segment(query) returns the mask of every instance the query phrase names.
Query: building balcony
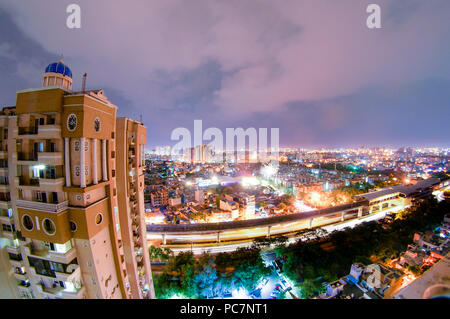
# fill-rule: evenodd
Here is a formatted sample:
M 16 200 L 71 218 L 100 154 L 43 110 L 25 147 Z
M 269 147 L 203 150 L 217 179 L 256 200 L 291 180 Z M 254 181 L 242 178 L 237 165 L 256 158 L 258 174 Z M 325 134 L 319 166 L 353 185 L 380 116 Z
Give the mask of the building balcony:
M 0 199 L 0 208 L 6 209 L 11 208 L 11 204 L 10 200 Z
M 39 293 L 43 295 L 45 297 L 52 299 L 79 299 L 83 298 L 85 292 L 85 288 L 81 287 L 80 289 L 70 290 L 60 287 L 52 288 L 48 288 L 39 284 L 36 287 Z
M 58 178 L 43 178 L 39 179 L 39 181 L 40 187 L 42 191 L 61 192 L 63 192 L 63 188 L 65 184 L 65 180 L 62 176 Z
M 39 190 L 39 179 L 35 178 L 33 178 L 26 180 L 24 178 L 20 177 L 16 177 L 16 182 L 18 186 L 18 188 L 28 190 Z
M 13 157 L 17 156 L 17 165 L 25 165 L 30 166 L 35 165 L 38 163 L 49 165 L 55 165 L 53 166 L 63 165 L 63 152 L 18 152 L 17 155 L 13 153 Z
M 13 231 L 3 231 L 2 234 L 3 237 L 6 238 L 7 238 L 11 240 L 17 239 L 17 236 L 15 232 Z
M 21 274 L 15 273 L 13 274 L 16 279 L 22 281 L 27 281 L 28 279 L 27 275 L 25 274 Z
M 73 259 L 77 257 L 76 249 L 72 248 L 65 253 L 59 253 L 54 251 L 46 250 L 40 250 L 40 251 L 32 249 L 33 248 L 29 246 L 31 245 L 26 245 L 25 247 L 24 245 L 25 252 L 28 256 L 47 260 L 61 263 L 66 264 L 70 264 L 73 260 Z
M 5 224 L 9 224 L 10 226 L 13 222 L 13 218 L 12 217 L 0 215 L 0 223 Z
M 30 127 L 18 127 L 17 134 L 19 136 L 22 138 L 23 138 L 29 135 L 32 135 L 33 137 L 38 134 L 38 128 L 37 126 L 34 126 Z
M 22 139 L 36 139 L 37 135 L 41 139 L 50 139 L 61 138 L 61 125 L 57 124 L 49 124 L 47 125 L 42 125 L 30 127 L 21 127 L 13 131 Z
M 23 261 L 22 260 L 18 261 L 20 260 L 9 259 L 9 263 L 14 267 L 19 267 L 19 268 L 23 266 L 24 266 L 23 263 Z
M 2 158 L 6 158 L 5 159 L 9 156 L 8 155 L 7 151 L 3 150 L 0 150 L 0 158 L 4 159 Z
M 0 184 L 0 192 L 8 192 L 10 190 L 9 185 L 10 184 Z
M 66 210 L 68 207 L 68 201 L 64 201 L 60 203 L 46 203 L 34 201 L 24 200 L 18 200 L 17 199 L 16 204 L 18 208 L 31 209 L 48 212 L 60 212 Z
M 45 278 L 54 278 L 55 280 L 67 282 L 71 282 L 80 281 L 81 277 L 81 273 L 79 265 L 73 264 L 67 266 L 68 268 L 71 267 L 75 269 L 70 273 L 59 272 L 49 269 L 44 269 L 40 271 L 37 271 L 34 267 L 30 266 L 29 268 L 30 274 L 34 275 L 35 276 L 39 276 Z
M 81 269 L 79 266 L 79 265 L 72 264 L 67 267 L 69 267 L 73 266 L 75 269 L 70 273 L 68 273 L 54 272 L 57 280 L 61 281 L 70 282 L 80 281 L 81 277 Z
M 28 294 L 32 294 L 32 292 L 31 285 L 28 283 L 22 283 L 22 282 L 18 284 L 17 289 L 20 291 L 24 292 Z
M 6 246 L 6 251 L 9 253 L 15 254 L 19 254 L 21 253 L 20 251 L 20 247 L 18 246 Z
M 26 181 L 25 180 L 24 178 L 20 177 L 19 176 L 18 181 L 19 185 L 22 186 L 39 186 L 39 179 L 37 178 L 31 178 Z
M 63 165 L 63 153 L 61 152 L 38 152 L 38 162 L 41 163 L 54 166 Z
M 38 276 L 44 278 L 56 278 L 56 276 L 53 270 L 41 269 L 43 270 L 38 271 L 35 267 L 32 266 L 28 267 L 28 270 L 31 276 Z
M 39 138 L 46 139 L 54 139 L 61 138 L 61 125 L 57 124 L 49 124 L 45 125 L 39 125 L 38 128 L 38 134 Z
M 32 162 L 31 165 L 35 163 L 34 162 L 38 160 L 38 158 L 37 153 L 29 152 L 17 152 L 17 158 L 18 164 L 25 165 L 18 162 Z

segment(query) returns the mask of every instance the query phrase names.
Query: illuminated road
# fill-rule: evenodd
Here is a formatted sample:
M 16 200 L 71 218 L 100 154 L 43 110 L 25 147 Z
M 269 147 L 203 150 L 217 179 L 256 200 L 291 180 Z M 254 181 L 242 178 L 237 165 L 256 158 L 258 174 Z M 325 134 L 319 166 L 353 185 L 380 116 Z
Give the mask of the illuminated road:
M 183 251 L 191 251 L 198 255 L 204 252 L 216 253 L 233 251 L 240 247 L 250 247 L 255 239 L 279 235 L 285 235 L 291 243 L 297 240 L 307 240 L 313 238 L 306 238 L 301 233 L 313 229 L 321 229 L 326 230 L 324 234 L 363 223 L 384 218 L 388 212 L 397 212 L 408 207 L 410 203 L 397 202 L 396 197 L 389 197 L 393 190 L 388 188 L 383 191 L 372 193 L 356 202 L 327 208 L 265 218 L 216 223 L 194 224 L 146 224 L 148 242 L 152 245 L 157 245 L 170 248 L 176 253 Z M 419 185 L 397 187 L 395 191 L 406 196 L 413 194 L 419 195 L 438 185 L 436 179 L 430 179 L 424 181 Z M 438 200 L 443 200 L 443 191 L 450 188 L 448 183 L 434 189 L 433 193 Z M 381 198 L 374 202 L 370 197 Z M 307 232 L 311 235 L 315 232 Z
M 291 222 L 308 221 L 312 219 L 316 219 L 322 217 L 328 217 L 332 215 L 346 213 L 350 211 L 354 211 L 368 206 L 368 201 L 362 200 L 357 202 L 311 211 L 271 217 L 265 218 L 254 219 L 234 221 L 230 222 L 210 223 L 165 225 L 166 224 L 153 224 L 147 225 L 147 232 L 161 234 L 165 233 L 176 234 L 182 234 L 189 233 L 193 234 L 204 233 L 210 233 L 246 229 L 253 229 L 259 227 L 277 226 L 279 224 L 287 224 Z
M 433 192 L 433 194 L 436 198 L 438 201 L 439 202 L 445 200 L 444 196 L 444 192 L 450 190 L 450 186 L 447 186 Z
M 217 242 L 217 234 L 192 234 L 180 235 L 182 234 L 167 235 L 167 241 L 171 242 L 166 245 L 162 245 L 161 240 L 161 235 L 153 234 L 147 234 L 149 244 L 157 244 L 171 249 L 175 254 L 185 251 L 192 251 L 196 256 L 205 252 L 213 254 L 224 252 L 230 252 L 242 247 L 248 247 L 252 246 L 254 238 L 267 236 L 267 227 L 262 227 L 258 228 L 238 230 L 225 232 L 220 235 L 221 242 Z M 319 217 L 313 221 L 312 227 L 319 227 L 327 231 L 328 233 L 337 230 L 342 230 L 343 228 L 350 227 L 363 223 L 384 218 L 387 213 L 399 211 L 400 207 L 392 207 L 381 211 L 358 218 L 352 218 L 342 222 L 340 216 L 331 218 L 327 217 Z M 308 229 L 308 221 L 301 221 L 285 224 L 271 226 L 270 235 L 283 235 L 288 237 L 288 242 L 292 243 L 300 239 L 307 240 L 301 235 L 297 235 L 298 231 Z

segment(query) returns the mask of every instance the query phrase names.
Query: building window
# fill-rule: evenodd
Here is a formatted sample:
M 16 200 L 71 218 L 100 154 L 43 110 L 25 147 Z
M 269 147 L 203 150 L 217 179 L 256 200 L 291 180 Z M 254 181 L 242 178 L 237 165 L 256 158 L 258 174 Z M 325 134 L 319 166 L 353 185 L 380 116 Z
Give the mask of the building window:
M 95 218 L 95 222 L 98 226 L 99 225 L 102 223 L 103 219 L 103 215 L 100 213 L 98 213 Z
M 28 215 L 23 215 L 22 218 L 22 224 L 24 228 L 28 231 L 29 231 L 33 230 L 34 226 L 34 224 L 32 218 Z
M 97 116 L 94 121 L 94 130 L 97 132 L 101 131 L 100 130 L 101 125 L 100 120 Z
M 53 221 L 48 218 L 45 218 L 42 223 L 42 226 L 45 233 L 50 236 L 54 235 L 56 231 L 56 227 Z
M 77 139 L 74 143 L 74 150 L 75 152 L 79 152 L 80 150 L 80 143 Z
M 77 229 L 77 224 L 73 221 L 69 221 L 70 228 L 71 232 L 75 232 Z
M 74 131 L 76 129 L 77 125 L 77 116 L 73 113 L 69 115 L 67 119 L 67 129 L 70 131 Z
M 75 174 L 76 176 L 80 176 L 80 166 L 75 166 Z

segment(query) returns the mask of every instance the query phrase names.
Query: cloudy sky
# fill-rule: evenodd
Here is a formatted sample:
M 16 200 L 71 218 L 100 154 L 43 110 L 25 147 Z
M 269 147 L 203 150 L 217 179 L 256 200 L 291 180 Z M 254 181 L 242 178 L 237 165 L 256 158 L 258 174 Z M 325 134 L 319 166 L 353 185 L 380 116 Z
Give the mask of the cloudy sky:
M 119 107 L 119 115 L 138 119 L 141 114 L 148 129 L 148 146 L 171 144 L 170 135 L 174 128 L 181 127 L 192 129 L 194 119 L 203 119 L 203 127 L 280 128 L 280 145 L 304 147 L 389 146 L 450 146 L 449 122 L 450 116 L 450 1 L 446 0 L 319 0 L 159 0 L 155 1 L 93 0 L 0 0 L 0 105 L 15 105 L 15 90 L 40 86 L 44 68 L 62 55 L 74 74 L 74 90 L 80 89 L 82 73 L 88 72 L 87 86 L 92 89 L 103 88 L 111 101 Z M 381 5 L 382 29 L 368 29 L 366 7 L 370 2 Z M 66 8 L 72 2 L 81 6 L 81 29 L 66 28 Z

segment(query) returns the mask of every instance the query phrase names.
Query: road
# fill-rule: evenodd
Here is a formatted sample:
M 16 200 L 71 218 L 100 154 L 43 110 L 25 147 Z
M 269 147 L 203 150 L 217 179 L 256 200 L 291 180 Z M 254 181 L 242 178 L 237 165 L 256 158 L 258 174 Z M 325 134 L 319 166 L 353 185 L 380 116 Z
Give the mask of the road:
M 161 247 L 168 247 L 176 254 L 180 252 L 188 251 L 192 251 L 196 256 L 206 252 L 214 254 L 233 251 L 241 247 L 249 247 L 253 245 L 253 240 L 257 237 L 263 237 L 267 235 L 267 228 L 264 229 L 244 230 L 229 232 L 221 237 L 221 242 L 200 242 L 209 240 L 214 241 L 217 235 L 211 234 L 204 234 L 180 236 L 172 238 L 173 242 L 167 245 L 161 245 Z M 340 217 L 329 219 L 317 220 L 317 225 L 315 222 L 313 227 L 319 227 L 327 231 L 328 233 L 337 230 L 341 230 L 347 227 L 351 227 L 363 223 L 384 218 L 387 213 L 399 210 L 397 207 L 392 207 L 373 214 L 364 216 L 360 218 L 355 218 L 341 222 Z M 292 243 L 298 240 L 307 240 L 304 236 L 295 234 L 300 230 L 308 229 L 304 223 L 294 223 L 272 228 L 271 235 L 277 235 L 282 234 L 288 237 L 288 242 Z M 161 244 L 161 237 L 148 234 L 149 245 Z M 193 242 L 186 243 L 187 238 Z M 178 240 L 179 244 L 176 243 Z

